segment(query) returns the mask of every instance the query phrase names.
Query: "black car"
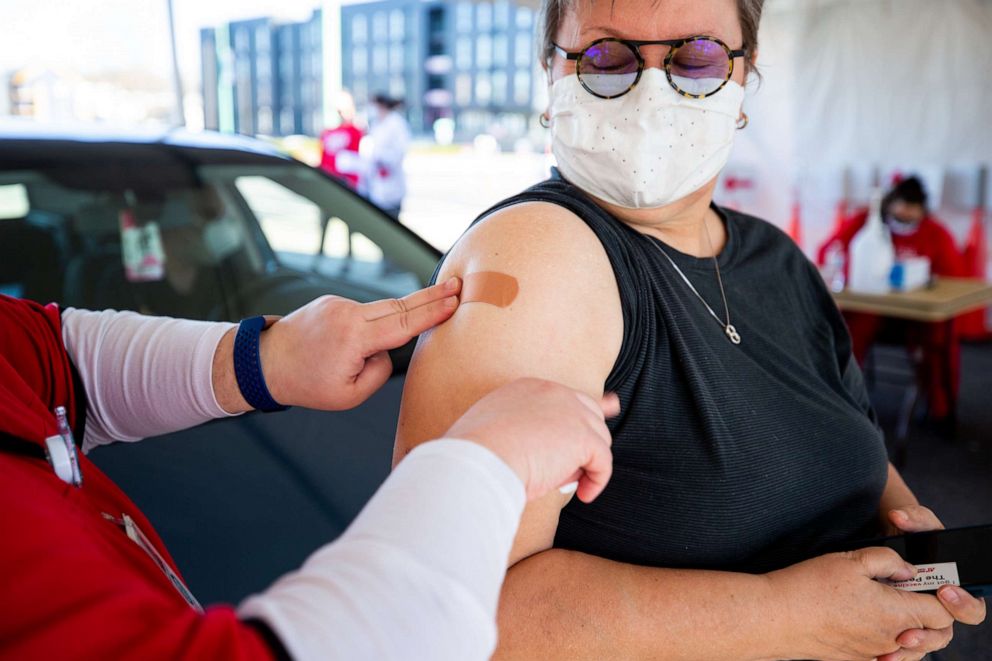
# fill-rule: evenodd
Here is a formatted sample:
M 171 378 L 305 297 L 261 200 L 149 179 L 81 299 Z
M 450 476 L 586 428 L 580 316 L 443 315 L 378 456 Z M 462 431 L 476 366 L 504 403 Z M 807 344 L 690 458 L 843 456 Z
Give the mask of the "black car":
M 115 309 L 196 319 L 233 321 L 257 314 L 284 314 L 325 293 L 365 301 L 404 295 L 426 284 L 441 254 L 401 224 L 330 177 L 288 157 L 266 143 L 242 137 L 178 132 L 119 134 L 42 131 L 30 124 L 0 124 L 0 293 L 84 309 Z M 352 412 L 328 413 L 294 410 L 273 414 L 251 414 L 136 444 L 119 444 L 94 450 L 90 457 L 125 489 L 156 525 L 200 601 L 236 601 L 301 563 L 306 555 L 341 532 L 388 473 L 405 366 L 410 347 L 393 353 L 397 375 L 365 405 Z

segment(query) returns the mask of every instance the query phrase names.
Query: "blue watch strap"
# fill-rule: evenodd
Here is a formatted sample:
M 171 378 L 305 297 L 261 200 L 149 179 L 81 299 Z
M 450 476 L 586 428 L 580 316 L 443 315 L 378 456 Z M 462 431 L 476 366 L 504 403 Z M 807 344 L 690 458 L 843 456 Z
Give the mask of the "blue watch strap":
M 261 316 L 241 320 L 235 339 L 233 356 L 236 380 L 243 397 L 254 409 L 265 412 L 283 411 L 290 407 L 281 405 L 273 399 L 266 385 L 262 369 L 259 348 L 260 333 L 266 327 L 266 319 Z

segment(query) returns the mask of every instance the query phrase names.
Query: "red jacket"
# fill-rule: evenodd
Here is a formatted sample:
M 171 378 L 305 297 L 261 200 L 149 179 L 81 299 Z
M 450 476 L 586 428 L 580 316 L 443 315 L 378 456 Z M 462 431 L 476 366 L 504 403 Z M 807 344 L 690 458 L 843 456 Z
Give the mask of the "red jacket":
M 352 124 L 343 124 L 335 128 L 326 130 L 320 135 L 321 149 L 321 162 L 320 167 L 327 173 L 346 181 L 352 189 L 357 189 L 359 181 L 358 175 L 352 172 L 343 172 L 338 168 L 337 155 L 343 152 L 351 152 L 357 156 L 363 134 L 361 130 Z
M 966 275 L 962 257 L 951 235 L 935 217 L 927 216 L 912 235 L 901 235 L 891 234 L 897 257 L 906 256 L 921 256 L 930 258 L 932 274 L 952 277 L 962 277 Z M 854 237 L 867 221 L 868 211 L 862 210 L 844 221 L 840 228 L 820 246 L 817 257 L 817 263 L 822 266 L 825 262 L 827 252 L 832 243 L 840 242 L 846 254 Z
M 61 341 L 61 325 L 57 308 L 0 296 L 0 547 L 0 657 L 23 659 L 81 658 L 202 659 L 270 659 L 274 655 L 257 630 L 238 620 L 231 606 L 212 607 L 202 615 L 191 607 L 150 557 L 117 524 L 103 517 L 129 515 L 177 575 L 177 568 L 148 520 L 117 486 L 83 455 L 79 455 L 84 484 L 78 488 L 61 481 L 42 454 L 44 439 L 55 433 L 54 406 L 66 406 L 71 424 L 76 424 L 80 398 L 73 390 L 69 361 Z

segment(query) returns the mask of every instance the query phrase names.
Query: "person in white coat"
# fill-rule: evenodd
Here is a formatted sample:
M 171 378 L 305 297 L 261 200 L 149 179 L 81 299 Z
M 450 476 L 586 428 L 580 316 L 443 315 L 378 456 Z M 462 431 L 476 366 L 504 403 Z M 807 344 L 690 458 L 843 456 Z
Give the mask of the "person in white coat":
M 369 135 L 365 140 L 369 145 L 362 151 L 368 155 L 369 162 L 368 183 L 368 197 L 375 204 L 391 215 L 398 218 L 406 192 L 406 184 L 403 163 L 411 141 L 410 128 L 406 120 L 399 111 L 403 101 L 378 93 L 372 98 L 373 110 Z

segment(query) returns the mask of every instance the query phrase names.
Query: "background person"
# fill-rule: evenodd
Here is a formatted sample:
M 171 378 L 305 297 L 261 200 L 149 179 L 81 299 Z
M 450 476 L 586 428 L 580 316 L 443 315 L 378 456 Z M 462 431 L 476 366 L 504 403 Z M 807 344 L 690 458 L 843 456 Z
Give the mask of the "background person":
M 919 377 L 925 388 L 931 422 L 951 424 L 960 381 L 960 347 L 954 323 L 931 323 L 887 318 L 868 313 L 844 311 L 844 317 L 851 334 L 854 354 L 859 363 L 863 366 L 869 350 L 876 340 L 882 337 L 905 343 L 910 352 L 920 351 L 922 358 L 918 361 Z M 962 277 L 966 275 L 963 260 L 950 233 L 929 210 L 927 194 L 921 180 L 915 176 L 898 181 L 882 201 L 882 216 L 890 230 L 897 257 L 925 257 L 930 260 L 932 273 L 937 276 Z M 847 256 L 851 242 L 867 221 L 868 210 L 864 209 L 850 217 L 821 247 L 818 253 L 818 263 L 823 265 L 828 252 L 838 246 Z
M 399 110 L 403 102 L 384 94 L 377 94 L 372 98 L 373 116 L 370 120 L 370 130 L 367 138 L 369 145 L 367 149 L 368 170 L 368 195 L 370 200 L 389 214 L 398 218 L 406 193 L 406 180 L 403 168 L 403 162 L 410 145 L 411 137 L 409 125 Z
M 335 105 L 340 121 L 339 125 L 325 130 L 320 134 L 321 158 L 320 168 L 329 174 L 347 183 L 353 190 L 362 191 L 366 188 L 360 180 L 360 175 L 362 167 L 359 150 L 364 133 L 355 123 L 355 108 L 353 99 L 349 93 L 343 91 L 338 94 Z
M 873 580 L 903 569 L 897 556 L 875 549 L 832 555 L 828 550 L 881 534 L 941 527 L 934 513 L 921 506 L 889 461 L 842 319 L 817 270 L 787 236 L 767 222 L 712 205 L 713 191 L 738 129 L 745 127 L 744 78 L 754 65 L 762 2 L 751 0 L 617 0 L 613 2 L 543 1 L 541 61 L 549 73 L 549 103 L 542 123 L 549 125 L 558 168 L 553 177 L 487 211 L 446 256 L 438 277 L 496 271 L 517 280 L 519 293 L 508 307 L 464 304 L 449 322 L 422 338 L 406 379 L 394 460 L 442 431 L 481 395 L 523 375 L 557 380 L 592 396 L 617 391 L 623 411 L 611 424 L 615 470 L 608 489 L 590 506 L 553 494 L 527 507 L 500 600 L 499 659 L 916 659 L 949 643 L 954 619 L 976 624 L 984 619 L 984 603 L 951 586 L 935 596 L 903 593 Z
M 616 400 L 597 401 L 560 385 L 523 379 L 480 402 L 440 440 L 413 454 L 388 480 L 339 540 L 315 552 L 302 567 L 235 608 L 222 605 L 203 610 L 184 586 L 174 563 L 147 519 L 107 477 L 81 454 L 76 472 L 65 447 L 87 449 L 118 440 L 136 441 L 251 409 L 251 403 L 271 409 L 282 403 L 335 411 L 358 405 L 384 383 L 392 370 L 387 350 L 447 318 L 456 307 L 460 284 L 455 280 L 401 299 L 362 304 L 334 297 L 320 298 L 261 331 L 248 320 L 236 331 L 233 325 L 68 309 L 0 296 L 0 528 L 3 571 L 0 604 L 0 658 L 266 659 L 287 654 L 298 659 L 485 659 L 495 647 L 495 608 L 509 550 L 524 503 L 577 478 L 579 498 L 594 499 L 609 477 L 611 463 L 604 414 L 616 414 Z M 55 407 L 65 407 L 62 426 Z

